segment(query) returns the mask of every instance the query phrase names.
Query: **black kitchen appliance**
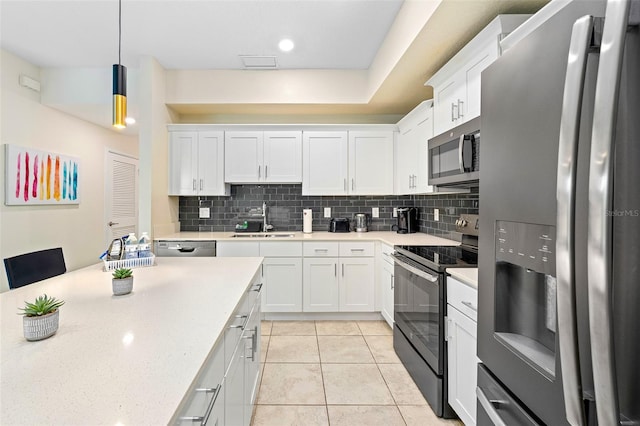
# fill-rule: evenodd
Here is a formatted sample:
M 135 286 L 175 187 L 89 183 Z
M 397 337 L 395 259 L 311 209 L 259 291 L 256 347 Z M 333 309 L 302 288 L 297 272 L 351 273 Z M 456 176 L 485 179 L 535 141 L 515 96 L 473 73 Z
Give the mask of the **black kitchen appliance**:
M 395 351 L 418 387 L 438 417 L 454 418 L 455 414 L 447 401 L 447 350 L 445 340 L 446 290 L 446 268 L 476 267 L 478 260 L 477 241 L 479 220 L 477 215 L 464 215 L 456 221 L 457 231 L 462 233 L 462 244 L 458 246 L 395 246 L 394 259 L 394 321 L 393 342 Z
M 640 0 L 574 1 L 551 2 L 503 41 L 504 54 L 481 73 L 482 129 L 486 143 L 481 146 L 483 162 L 480 183 L 481 223 L 478 302 L 478 350 L 477 425 L 640 425 L 640 370 L 637 363 L 640 350 L 640 270 L 637 263 L 640 258 L 640 125 Z
M 399 234 L 416 233 L 418 230 L 418 209 L 414 207 L 402 207 L 397 209 L 397 233 Z
M 350 232 L 350 220 L 347 218 L 332 218 L 329 224 L 329 228 L 328 232 L 337 233 L 346 233 Z

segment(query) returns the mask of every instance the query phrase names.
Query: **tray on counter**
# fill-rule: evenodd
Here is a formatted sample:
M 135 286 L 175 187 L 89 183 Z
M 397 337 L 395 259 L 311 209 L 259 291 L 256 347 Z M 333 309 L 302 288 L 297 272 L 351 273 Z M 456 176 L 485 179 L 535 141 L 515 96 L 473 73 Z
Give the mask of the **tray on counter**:
M 121 268 L 127 268 L 132 269 L 140 267 L 146 267 L 155 265 L 155 255 L 152 253 L 150 257 L 136 258 L 116 260 L 106 261 L 108 260 L 103 260 L 104 264 L 104 271 L 106 272 L 115 270 Z

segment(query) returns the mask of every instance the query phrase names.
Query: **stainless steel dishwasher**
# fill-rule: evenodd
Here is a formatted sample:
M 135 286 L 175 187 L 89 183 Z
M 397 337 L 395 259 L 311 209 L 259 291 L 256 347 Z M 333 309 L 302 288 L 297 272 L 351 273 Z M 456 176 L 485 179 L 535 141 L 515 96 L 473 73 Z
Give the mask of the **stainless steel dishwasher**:
M 216 256 L 216 241 L 173 240 L 157 240 L 155 243 L 155 255 L 158 257 L 212 257 Z

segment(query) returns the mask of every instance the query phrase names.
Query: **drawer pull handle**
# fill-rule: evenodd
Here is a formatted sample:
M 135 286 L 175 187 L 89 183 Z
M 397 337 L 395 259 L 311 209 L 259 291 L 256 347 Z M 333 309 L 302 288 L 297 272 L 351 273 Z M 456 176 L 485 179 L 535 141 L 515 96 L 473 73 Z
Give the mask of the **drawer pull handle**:
M 216 392 L 217 388 L 217 387 L 213 388 L 196 388 L 195 391 L 197 392 L 212 393 Z
M 477 306 L 475 305 L 471 302 L 466 301 L 462 301 L 461 303 L 469 308 L 474 311 L 477 312 Z
M 245 327 L 248 321 L 248 316 L 246 315 L 236 315 L 235 318 L 240 319 L 240 318 L 244 318 L 245 319 L 243 323 L 240 325 L 232 325 L 228 327 L 231 329 L 238 328 L 242 330 L 244 330 Z
M 181 421 L 190 421 L 194 423 L 202 423 L 204 420 L 204 416 L 185 416 L 178 419 Z
M 260 292 L 263 285 L 263 283 L 259 283 L 261 284 L 258 284 L 251 290 L 255 292 Z
M 351 251 L 354 252 L 363 252 L 366 250 L 362 248 L 352 248 Z
M 317 249 L 313 249 L 317 252 L 328 252 L 328 249 L 321 249 L 315 248 Z

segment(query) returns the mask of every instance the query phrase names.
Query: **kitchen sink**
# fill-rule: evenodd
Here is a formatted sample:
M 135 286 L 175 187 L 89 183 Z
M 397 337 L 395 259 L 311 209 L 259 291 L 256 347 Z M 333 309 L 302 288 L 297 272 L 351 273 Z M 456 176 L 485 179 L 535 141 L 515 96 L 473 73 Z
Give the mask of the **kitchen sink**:
M 235 234 L 231 237 L 236 238 L 289 238 L 294 237 L 294 234 Z

